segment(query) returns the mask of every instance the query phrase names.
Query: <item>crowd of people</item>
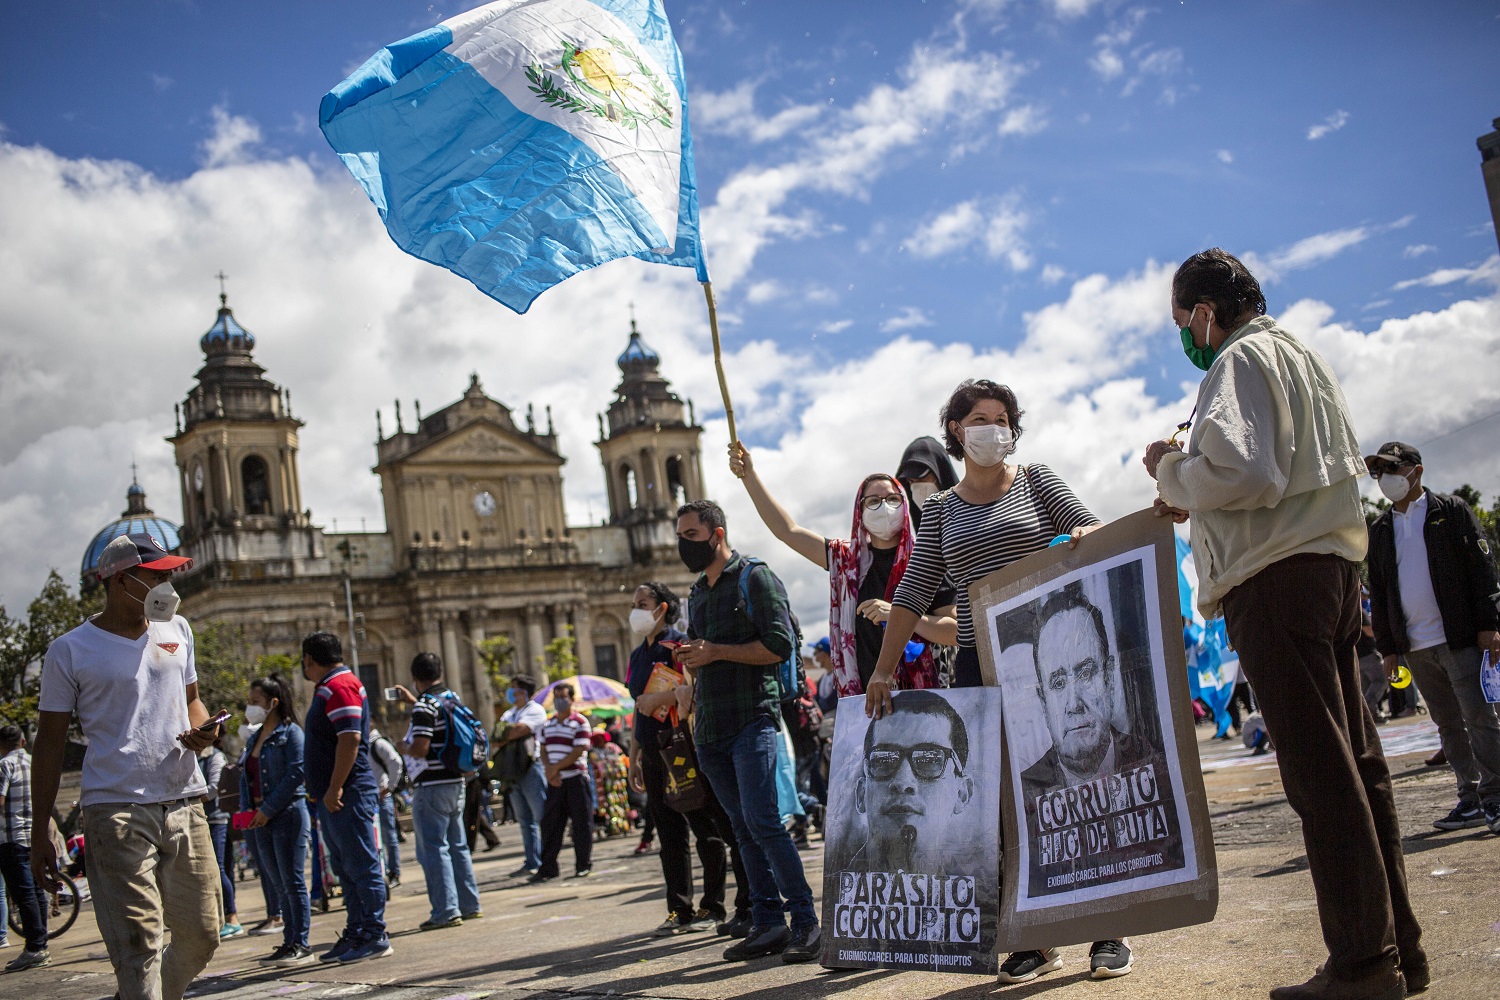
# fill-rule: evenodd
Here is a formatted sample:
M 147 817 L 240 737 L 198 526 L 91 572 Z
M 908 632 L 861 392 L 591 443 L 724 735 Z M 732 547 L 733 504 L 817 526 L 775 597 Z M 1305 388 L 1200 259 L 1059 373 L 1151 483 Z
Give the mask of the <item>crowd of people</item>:
M 471 854 L 485 825 L 490 775 L 500 780 L 521 835 L 523 862 L 510 876 L 541 884 L 559 878 L 564 834 L 571 830 L 574 879 L 592 875 L 593 817 L 601 792 L 588 760 L 595 739 L 571 682 L 553 684 L 549 714 L 529 676 L 510 681 L 506 710 L 490 735 L 444 681 L 440 658 L 423 652 L 410 665 L 411 684 L 386 693 L 410 708 L 408 732 L 392 741 L 373 729 L 370 698 L 328 631 L 303 639 L 300 668 L 315 694 L 299 717 L 288 678 L 271 673 L 246 692 L 236 811 L 216 800 L 223 721 L 199 700 L 191 634 L 168 578 L 186 562 L 143 534 L 113 540 L 100 558 L 105 610 L 52 644 L 43 669 L 34 765 L 13 727 L 0 729 L 0 871 L 26 926 L 26 949 L 11 969 L 46 965 L 44 918 L 30 902 L 55 885 L 58 859 L 49 838 L 26 829 L 53 810 L 66 734 L 74 716 L 89 741 L 80 796 L 96 915 L 124 1000 L 179 999 L 224 937 L 239 935 L 232 880 L 191 860 L 223 854 L 229 825 L 245 828 L 282 943 L 265 961 L 274 966 L 373 960 L 393 953 L 385 917 L 387 888 L 400 879 L 393 797 L 406 783 L 430 911 L 422 930 L 450 928 L 484 917 Z M 1327 363 L 1270 318 L 1256 278 L 1232 255 L 1213 249 L 1187 259 L 1174 276 L 1169 307 L 1188 359 L 1205 373 L 1185 444 L 1172 437 L 1147 445 L 1143 464 L 1157 485 L 1156 513 L 1190 525 L 1203 616 L 1223 615 L 1302 828 L 1329 956 L 1307 983 L 1273 989 L 1276 999 L 1399 997 L 1425 988 L 1431 975 L 1407 888 L 1392 786 L 1357 657 L 1372 648 L 1389 676 L 1404 662 L 1425 698 L 1457 780 L 1458 805 L 1436 827 L 1500 826 L 1500 726 L 1478 683 L 1483 654 L 1500 658 L 1494 558 L 1467 504 L 1424 488 L 1418 449 L 1393 441 L 1362 459 L 1344 398 Z M 905 450 L 895 475 L 873 472 L 857 484 L 848 538 L 829 538 L 802 525 L 766 488 L 745 445 L 732 442 L 728 463 L 775 539 L 829 573 L 829 636 L 811 647 L 823 675 L 814 687 L 801 674 L 802 636 L 782 582 L 765 561 L 734 549 L 721 505 L 693 499 L 677 511 L 678 555 L 696 579 L 685 597 L 653 580 L 633 592 L 628 682 L 635 709 L 627 779 L 657 840 L 667 909 L 658 935 L 714 931 L 731 939 L 724 959 L 816 960 L 823 933 L 798 848 L 827 798 L 822 716 L 853 695 L 873 719 L 891 712 L 893 691 L 982 684 L 969 584 L 1053 543 L 1080 546 L 1101 521 L 1046 464 L 1010 461 L 1023 432 L 1023 408 L 1011 387 L 981 378 L 961 383 L 941 410 L 941 441 L 923 438 Z M 345 927 L 331 949 L 311 951 L 308 861 L 324 854 L 344 893 Z M 1123 925 L 1088 950 L 1092 977 L 1128 975 L 1135 960 Z M 1059 948 L 1007 955 L 999 979 L 1024 983 L 1062 967 Z M 1367 530 L 1357 483 L 1368 471 L 1392 506 Z M 1362 630 L 1360 562 L 1368 558 L 1368 616 Z

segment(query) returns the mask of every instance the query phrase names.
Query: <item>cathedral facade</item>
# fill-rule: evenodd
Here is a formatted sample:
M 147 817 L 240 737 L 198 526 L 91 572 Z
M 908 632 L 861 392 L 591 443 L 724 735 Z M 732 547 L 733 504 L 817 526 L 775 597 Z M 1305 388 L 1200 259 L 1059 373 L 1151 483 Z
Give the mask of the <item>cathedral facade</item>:
M 200 342 L 206 360 L 177 414 L 173 444 L 182 497 L 181 553 L 193 557 L 192 569 L 174 579 L 188 620 L 241 625 L 255 653 L 294 653 L 303 635 L 324 627 L 341 635 L 373 701 L 384 687 L 409 681 L 407 666 L 419 651 L 441 655 L 447 682 L 487 722 L 494 721 L 496 696 L 477 651 L 481 640 L 505 635 L 515 650 L 510 673 L 541 673 L 538 662 L 550 640 L 572 634 L 580 671 L 622 679 L 633 640 L 627 624 L 634 589 L 646 579 L 662 580 L 685 594 L 692 580 L 676 555 L 675 508 L 704 495 L 697 425 L 691 409 L 659 373 L 660 358 L 643 342 L 633 319 L 615 397 L 599 417 L 598 453 L 607 487 L 610 515 L 602 524 L 569 525 L 564 505 L 561 452 L 548 409 L 541 429 L 529 407 L 523 422 L 505 404 L 487 395 L 476 373 L 459 399 L 406 425 L 398 406 L 389 435 L 378 414 L 373 469 L 383 496 L 385 531 L 331 532 L 319 527 L 302 501 L 297 445 L 302 422 L 292 414 L 289 391 L 269 380 L 253 358 L 254 337 L 238 323 L 222 295 L 218 317 Z

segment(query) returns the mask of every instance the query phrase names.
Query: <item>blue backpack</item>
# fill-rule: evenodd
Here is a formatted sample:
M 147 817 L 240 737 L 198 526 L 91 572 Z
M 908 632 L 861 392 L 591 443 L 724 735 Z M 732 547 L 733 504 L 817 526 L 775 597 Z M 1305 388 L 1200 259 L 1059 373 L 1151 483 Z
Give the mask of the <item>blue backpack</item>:
M 451 691 L 444 691 L 435 700 L 444 714 L 446 722 L 446 736 L 444 742 L 438 747 L 440 759 L 445 767 L 467 776 L 477 773 L 487 760 L 489 752 L 488 738 L 482 725 L 470 708 Z
M 806 674 L 801 660 L 802 636 L 796 615 L 788 611 L 793 637 L 793 642 L 791 654 L 777 666 L 777 680 L 780 691 L 779 700 L 784 704 L 802 697 L 806 692 Z M 738 582 L 743 613 L 753 621 L 754 617 L 750 597 L 750 577 L 755 566 L 765 566 L 764 561 L 754 557 L 744 557 L 744 565 L 740 573 Z

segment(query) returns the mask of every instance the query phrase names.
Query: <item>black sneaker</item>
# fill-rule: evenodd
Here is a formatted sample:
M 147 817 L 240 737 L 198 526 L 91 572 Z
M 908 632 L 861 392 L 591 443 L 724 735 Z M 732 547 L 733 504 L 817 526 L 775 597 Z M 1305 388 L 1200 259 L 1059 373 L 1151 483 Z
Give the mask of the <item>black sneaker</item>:
M 747 937 L 752 926 L 752 919 L 750 913 L 738 913 L 734 917 L 717 925 L 716 930 L 717 935 L 740 939 Z
M 745 939 L 727 948 L 722 957 L 727 961 L 743 961 L 775 954 L 782 952 L 792 940 L 792 933 L 785 924 L 753 929 Z
M 1479 806 L 1460 802 L 1445 816 L 1433 822 L 1433 826 L 1437 829 L 1447 831 L 1464 829 L 1486 825 L 1486 818 Z
M 419 926 L 419 930 L 424 931 L 429 931 L 454 928 L 462 926 L 464 921 L 462 916 L 454 916 L 445 920 L 429 920 L 421 922 Z
M 797 963 L 815 960 L 819 957 L 821 948 L 821 932 L 818 924 L 814 923 L 793 930 L 789 941 L 782 952 L 782 962 L 787 963 Z
M 358 943 L 349 939 L 344 935 L 340 935 L 334 945 L 327 951 L 318 957 L 320 963 L 331 963 L 338 962 L 344 954 L 358 947 Z
M 1094 943 L 1090 951 L 1091 976 L 1095 979 L 1115 978 L 1129 974 L 1132 970 L 1132 954 L 1127 944 L 1122 940 L 1108 940 Z
M 1058 970 L 1062 965 L 1060 950 L 1050 949 L 1012 953 L 1001 965 L 998 975 L 998 981 L 1002 983 L 1022 983 L 1031 981 L 1043 974 Z
M 282 944 L 271 953 L 258 960 L 263 963 L 273 964 L 287 954 L 289 950 L 296 946 L 286 944 Z
M 1492 833 L 1500 834 L 1500 802 L 1491 802 L 1483 805 L 1481 809 L 1482 817 L 1484 823 Z
M 282 949 L 282 953 L 279 957 L 273 958 L 270 962 L 273 966 L 282 967 L 292 967 L 316 963 L 317 959 L 310 947 L 298 945 L 287 945 Z
M 536 872 L 526 879 L 528 884 L 538 884 L 556 879 L 559 875 L 551 874 L 544 874 L 540 872 Z

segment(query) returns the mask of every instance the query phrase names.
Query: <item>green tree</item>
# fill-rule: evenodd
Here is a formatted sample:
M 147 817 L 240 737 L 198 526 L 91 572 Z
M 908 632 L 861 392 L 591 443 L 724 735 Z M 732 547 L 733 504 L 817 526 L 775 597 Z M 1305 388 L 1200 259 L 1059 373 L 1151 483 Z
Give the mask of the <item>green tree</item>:
M 557 637 L 545 645 L 544 654 L 536 657 L 537 666 L 543 671 L 548 681 L 554 682 L 577 674 L 578 659 L 575 653 L 576 641 L 572 625 L 566 627 L 565 634 Z
M 38 596 L 28 605 L 26 620 L 10 618 L 4 608 L 0 606 L 0 724 L 15 724 L 30 732 L 35 724 L 40 683 L 40 668 L 48 648 L 54 640 L 77 626 L 102 608 L 102 588 L 80 597 L 73 593 L 56 570 L 51 570 Z
M 499 635 L 484 639 L 473 645 L 476 653 L 484 667 L 489 680 L 496 691 L 502 691 L 507 685 L 511 675 L 511 667 L 515 654 L 514 644 L 508 636 Z
M 1484 506 L 1482 496 L 1478 490 L 1466 483 L 1453 491 L 1453 495 L 1463 500 L 1473 509 L 1482 530 L 1490 545 L 1492 556 L 1500 549 L 1500 497 L 1488 509 Z
M 249 683 L 261 674 L 260 662 L 273 657 L 252 658 L 243 627 L 222 622 L 209 621 L 194 624 L 194 650 L 199 697 L 210 712 L 238 706 L 244 703 Z M 244 718 L 236 712 L 226 725 L 230 733 L 236 733 Z

